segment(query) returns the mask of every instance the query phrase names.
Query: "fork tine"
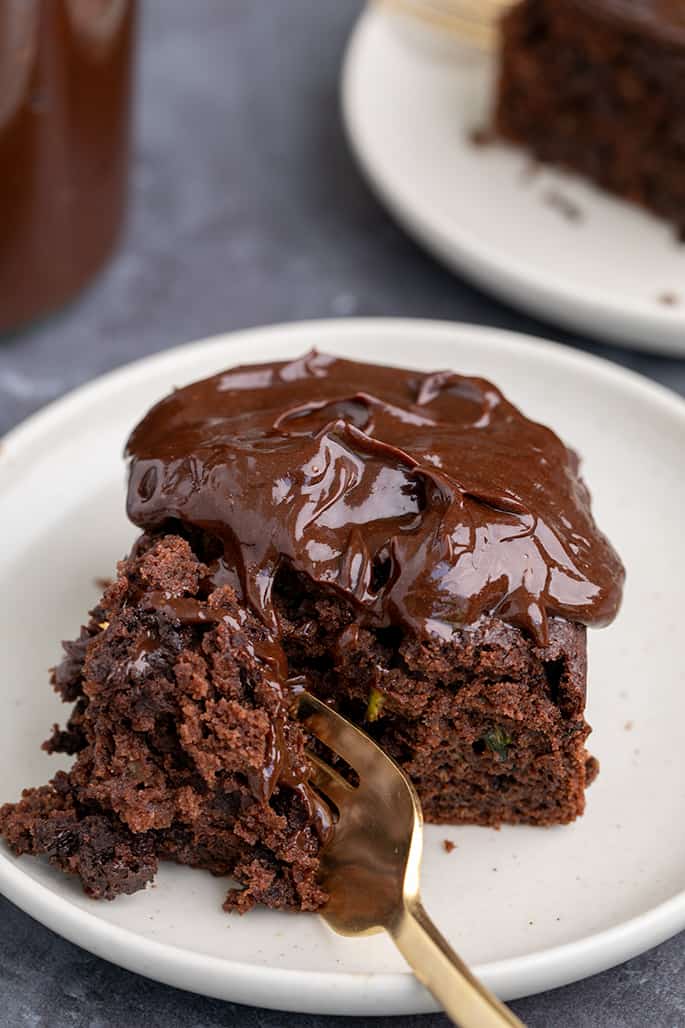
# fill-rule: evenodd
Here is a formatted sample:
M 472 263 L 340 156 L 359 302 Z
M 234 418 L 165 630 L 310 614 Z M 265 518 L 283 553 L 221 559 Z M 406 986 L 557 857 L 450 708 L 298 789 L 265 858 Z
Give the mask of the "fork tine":
M 352 786 L 336 771 L 313 753 L 308 752 L 307 756 L 312 767 L 311 781 L 319 791 L 341 808 L 354 790 Z
M 304 690 L 299 698 L 298 714 L 308 731 L 349 764 L 360 775 L 360 787 L 365 785 L 364 779 L 378 774 L 398 771 L 395 764 L 369 736 L 312 694 Z
M 312 784 L 338 808 L 339 816 L 334 832 L 321 851 L 320 882 L 329 896 L 320 913 L 334 930 L 349 937 L 386 929 L 421 980 L 445 1006 L 454 1023 L 466 1026 L 524 1026 L 478 983 L 429 920 L 420 903 L 419 879 L 422 847 L 422 815 L 418 797 L 406 774 L 371 738 L 330 707 L 303 689 L 297 696 L 297 715 L 305 727 L 359 773 L 359 788 L 350 786 L 337 771 L 316 755 L 310 754 Z
M 300 695 L 299 716 L 309 731 L 358 772 L 359 757 L 363 755 L 362 746 L 366 741 L 361 732 L 316 697 L 305 691 Z

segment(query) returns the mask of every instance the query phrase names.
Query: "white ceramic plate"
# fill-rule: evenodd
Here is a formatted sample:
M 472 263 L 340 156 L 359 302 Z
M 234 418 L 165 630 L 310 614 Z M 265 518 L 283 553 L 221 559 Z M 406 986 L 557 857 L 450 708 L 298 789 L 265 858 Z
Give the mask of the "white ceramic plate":
M 235 363 L 291 357 L 313 346 L 354 358 L 432 369 L 449 367 L 494 378 L 527 413 L 553 425 L 583 455 L 598 518 L 626 560 L 629 581 L 623 610 L 614 628 L 591 633 L 589 705 L 592 750 L 602 761 L 602 774 L 590 790 L 587 815 L 573 826 L 555 829 L 428 828 L 423 880 L 426 904 L 454 945 L 500 995 L 508 999 L 569 982 L 626 959 L 685 927 L 685 754 L 682 737 L 685 709 L 681 614 L 685 558 L 682 512 L 685 507 L 685 402 L 615 366 L 555 345 L 488 329 L 421 321 L 363 320 L 306 323 L 241 333 L 176 349 L 107 375 L 46 409 L 7 437 L 0 453 L 0 571 L 4 600 L 0 629 L 3 675 L 0 717 L 0 802 L 15 799 L 23 786 L 45 782 L 62 762 L 38 749 L 53 722 L 67 713 L 49 690 L 46 669 L 59 658 L 58 640 L 73 637 L 99 592 L 93 578 L 108 575 L 135 535 L 124 516 L 124 470 L 121 454 L 127 432 L 153 402 L 177 386 Z M 254 912 L 242 919 L 220 911 L 226 884 L 202 872 L 164 866 L 153 889 L 106 904 L 87 900 L 75 883 L 33 858 L 14 858 L 0 846 L 0 891 L 50 928 L 107 959 L 170 984 L 238 1002 L 310 1012 L 364 1014 L 424 1012 L 434 1007 L 384 936 L 349 941 L 333 935 L 317 916 Z M 449 855 L 441 844 L 447 837 L 458 845 Z
M 548 320 L 592 336 L 644 348 L 685 356 L 685 245 L 677 243 L 673 229 L 640 210 L 616 200 L 576 178 L 546 169 L 531 175 L 531 163 L 522 151 L 502 145 L 475 146 L 469 137 L 474 128 L 485 126 L 494 70 L 493 58 L 436 44 L 434 30 L 417 25 L 411 32 L 405 19 L 371 7 L 359 21 L 349 45 L 342 77 L 343 112 L 350 141 L 368 178 L 400 222 L 434 254 L 489 292 Z M 568 201 L 581 215 L 580 220 L 569 220 L 558 208 Z M 668 306 L 664 298 L 680 301 Z

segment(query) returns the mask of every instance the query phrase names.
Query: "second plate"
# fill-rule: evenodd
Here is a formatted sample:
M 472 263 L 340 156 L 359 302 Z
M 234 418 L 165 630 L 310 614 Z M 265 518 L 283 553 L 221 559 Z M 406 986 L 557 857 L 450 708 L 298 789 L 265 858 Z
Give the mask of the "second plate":
M 417 24 L 409 33 L 407 21 L 371 6 L 359 21 L 349 45 L 342 78 L 343 111 L 349 138 L 362 166 L 376 190 L 401 223 L 434 254 L 486 290 L 553 323 L 590 335 L 640 348 L 685 356 L 685 245 L 679 243 L 671 227 L 573 177 L 548 169 L 535 168 L 523 151 L 501 145 L 476 146 L 471 139 L 474 130 L 486 125 L 495 69 L 492 58 L 436 44 L 434 32 Z

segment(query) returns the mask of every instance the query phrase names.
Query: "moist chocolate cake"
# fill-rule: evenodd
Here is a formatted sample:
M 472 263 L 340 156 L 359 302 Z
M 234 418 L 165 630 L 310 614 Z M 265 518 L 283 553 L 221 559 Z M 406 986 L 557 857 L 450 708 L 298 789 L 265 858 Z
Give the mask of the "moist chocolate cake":
M 685 4 L 682 0 L 520 0 L 503 20 L 500 72 L 495 114 L 496 134 L 527 147 L 537 159 L 566 167 L 585 176 L 601 186 L 672 221 L 680 232 L 685 231 Z
M 65 729 L 55 727 L 46 750 L 76 755 L 72 768 L 0 810 L 0 829 L 16 853 L 46 854 L 56 866 L 79 876 L 89 895 L 107 898 L 137 890 L 154 876 L 159 860 L 173 860 L 236 878 L 225 907 L 244 911 L 257 902 L 280 908 L 317 909 L 326 899 L 317 881 L 318 855 L 334 827 L 335 814 L 308 781 L 307 733 L 293 714 L 293 700 L 305 686 L 371 732 L 415 781 L 428 822 L 549 825 L 570 822 L 584 809 L 584 790 L 598 767 L 585 751 L 585 625 L 606 625 L 618 611 L 624 574 L 621 562 L 594 523 L 575 455 L 547 428 L 525 418 L 490 382 L 446 372 L 431 374 L 365 365 L 313 352 L 294 362 L 240 367 L 175 392 L 152 409 L 129 439 L 128 515 L 143 533 L 53 676 L 53 685 L 73 710 Z

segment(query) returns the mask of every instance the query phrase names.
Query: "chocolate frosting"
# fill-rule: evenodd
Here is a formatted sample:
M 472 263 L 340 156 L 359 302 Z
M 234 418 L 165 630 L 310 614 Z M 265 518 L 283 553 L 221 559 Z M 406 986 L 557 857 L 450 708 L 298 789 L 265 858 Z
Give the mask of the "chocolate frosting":
M 128 516 L 144 530 L 157 530 L 175 521 L 210 533 L 221 541 L 225 553 L 215 572 L 217 583 L 236 573 L 245 599 L 276 634 L 277 626 L 271 589 L 282 562 L 343 594 L 357 606 L 361 620 L 378 625 L 398 624 L 445 638 L 491 614 L 530 633 L 539 644 L 546 643 L 548 618 L 554 615 L 593 626 L 608 624 L 618 611 L 624 577 L 621 561 L 592 519 L 589 494 L 578 474 L 578 459 L 551 430 L 526 418 L 490 382 L 445 371 L 431 374 L 359 363 L 313 352 L 293 362 L 238 367 L 175 392 L 152 409 L 129 438 Z

